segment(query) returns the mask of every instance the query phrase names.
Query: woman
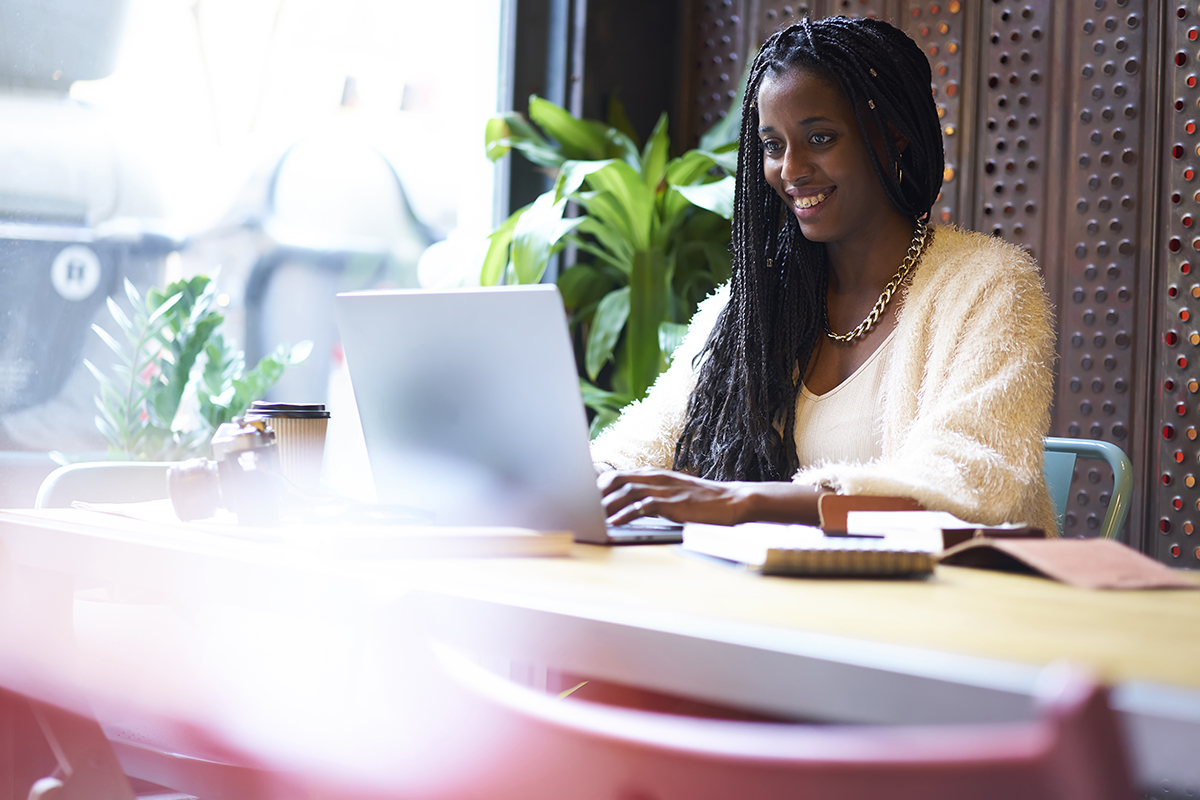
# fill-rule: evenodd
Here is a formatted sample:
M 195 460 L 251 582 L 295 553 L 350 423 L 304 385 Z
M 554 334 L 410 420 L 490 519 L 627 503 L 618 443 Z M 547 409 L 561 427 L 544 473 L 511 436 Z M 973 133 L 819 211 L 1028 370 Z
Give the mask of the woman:
M 733 275 L 730 283 L 701 305 L 681 348 L 644 401 L 632 406 L 592 444 L 606 511 L 614 524 L 645 515 L 729 524 L 753 520 L 814 523 L 818 496 L 826 492 L 904 496 L 979 523 L 1020 522 L 1057 529 L 1043 478 L 1042 439 L 1048 429 L 1054 343 L 1050 312 L 1038 268 L 1021 249 L 979 234 L 926 225 L 943 180 L 944 159 L 928 61 L 910 38 L 882 21 L 836 17 L 787 27 L 767 40 L 753 64 L 743 108 L 733 232 Z

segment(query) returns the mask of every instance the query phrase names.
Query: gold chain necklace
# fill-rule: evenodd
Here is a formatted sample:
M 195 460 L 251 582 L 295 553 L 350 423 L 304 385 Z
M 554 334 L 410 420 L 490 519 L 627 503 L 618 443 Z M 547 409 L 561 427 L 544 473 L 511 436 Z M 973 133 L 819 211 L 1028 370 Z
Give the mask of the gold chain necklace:
M 845 344 L 851 344 L 866 335 L 878 321 L 884 312 L 894 293 L 918 261 L 932 233 L 932 229 L 923 223 L 919 222 L 908 251 L 900 267 L 885 287 L 868 316 L 851 332 L 845 335 L 834 333 L 829 327 L 827 303 L 825 308 L 824 321 L 826 335 L 832 340 Z

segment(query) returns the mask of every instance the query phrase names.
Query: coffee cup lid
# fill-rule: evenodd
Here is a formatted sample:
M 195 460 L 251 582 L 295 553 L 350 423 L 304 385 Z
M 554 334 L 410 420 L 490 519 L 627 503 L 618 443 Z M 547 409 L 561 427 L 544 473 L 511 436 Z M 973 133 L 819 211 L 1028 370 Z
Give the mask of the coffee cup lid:
M 246 413 L 246 417 L 280 418 L 329 418 L 330 414 L 325 408 L 324 404 L 278 403 L 262 401 L 254 401 Z

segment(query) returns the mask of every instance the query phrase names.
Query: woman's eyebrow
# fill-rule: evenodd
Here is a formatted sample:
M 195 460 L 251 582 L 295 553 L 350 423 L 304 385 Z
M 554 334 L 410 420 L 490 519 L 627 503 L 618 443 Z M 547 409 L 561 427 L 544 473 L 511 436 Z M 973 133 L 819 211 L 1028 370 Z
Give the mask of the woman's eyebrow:
M 808 117 L 797 122 L 796 125 L 800 127 L 820 122 L 829 123 L 834 121 L 830 119 L 822 116 Z M 775 133 L 776 129 L 772 126 L 763 125 L 758 128 L 760 133 Z

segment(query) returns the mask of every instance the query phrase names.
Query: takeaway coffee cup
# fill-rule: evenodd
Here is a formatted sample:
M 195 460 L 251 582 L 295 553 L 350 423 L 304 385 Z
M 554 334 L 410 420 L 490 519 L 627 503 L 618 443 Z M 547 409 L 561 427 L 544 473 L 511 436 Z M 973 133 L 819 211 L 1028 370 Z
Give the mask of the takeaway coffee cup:
M 285 477 L 296 485 L 306 488 L 318 488 L 320 481 L 327 425 L 330 415 L 323 404 L 274 403 L 261 401 L 255 401 L 245 415 L 246 420 L 262 419 L 266 421 L 275 432 L 281 469 Z

